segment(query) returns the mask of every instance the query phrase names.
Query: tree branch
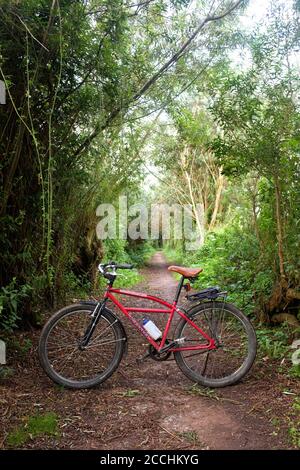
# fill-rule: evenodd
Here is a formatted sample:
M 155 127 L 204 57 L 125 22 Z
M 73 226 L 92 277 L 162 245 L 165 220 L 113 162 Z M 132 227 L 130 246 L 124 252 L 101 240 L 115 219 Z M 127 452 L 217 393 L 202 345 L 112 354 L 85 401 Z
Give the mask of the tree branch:
M 214 16 L 207 16 L 194 31 L 188 39 L 183 44 L 174 55 L 149 79 L 127 102 L 124 106 L 120 106 L 114 109 L 108 116 L 103 123 L 98 123 L 93 131 L 81 144 L 74 153 L 74 157 L 78 156 L 84 150 L 89 147 L 91 143 L 100 133 L 102 131 L 107 128 L 110 123 L 124 110 L 128 109 L 129 105 L 138 100 L 141 96 L 145 94 L 148 89 L 157 82 L 162 75 L 183 56 L 189 46 L 197 36 L 206 24 L 222 19 L 227 16 L 240 6 L 244 0 L 238 0 L 227 10 L 221 14 Z
M 200 70 L 195 76 L 194 78 L 187 83 L 173 96 L 170 93 L 164 103 L 162 103 L 159 107 L 154 109 L 150 111 L 145 114 L 129 119 L 128 120 L 127 122 L 133 122 L 144 118 L 147 117 L 156 112 L 165 110 L 168 105 L 172 102 L 174 101 L 195 83 L 196 81 L 208 67 L 209 66 L 211 62 L 207 62 Z
M 11 13 L 17 17 L 21 23 L 25 28 L 26 30 L 33 39 L 35 41 L 48 52 L 49 52 L 49 49 L 41 42 L 36 38 L 26 24 L 19 15 L 15 13 L 12 11 Z
M 61 102 L 64 102 L 69 96 L 75 92 L 84 85 L 89 78 L 92 73 L 94 69 L 93 64 L 94 66 L 94 62 L 98 60 L 101 52 L 103 43 L 105 38 L 107 37 L 109 33 L 107 31 L 100 40 L 94 61 L 91 62 L 85 75 L 80 82 L 76 84 L 73 88 L 67 91 L 63 97 L 62 96 Z

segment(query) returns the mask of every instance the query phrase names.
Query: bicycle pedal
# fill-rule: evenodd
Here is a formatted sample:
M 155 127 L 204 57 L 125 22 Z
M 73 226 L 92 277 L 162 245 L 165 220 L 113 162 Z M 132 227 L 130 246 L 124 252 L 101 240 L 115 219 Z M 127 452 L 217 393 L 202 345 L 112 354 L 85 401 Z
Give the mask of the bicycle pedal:
M 149 356 L 150 358 L 150 353 L 148 352 L 146 353 L 141 357 L 136 359 L 137 364 L 138 363 L 143 363 Z

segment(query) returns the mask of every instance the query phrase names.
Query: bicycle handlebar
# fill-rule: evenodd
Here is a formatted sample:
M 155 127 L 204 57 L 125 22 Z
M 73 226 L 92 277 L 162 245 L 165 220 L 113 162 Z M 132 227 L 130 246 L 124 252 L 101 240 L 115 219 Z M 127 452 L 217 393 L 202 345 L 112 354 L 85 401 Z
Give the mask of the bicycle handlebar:
M 111 262 L 103 264 L 99 264 L 98 268 L 101 274 L 105 275 L 106 274 L 110 274 L 106 271 L 109 269 L 112 269 L 113 271 L 111 274 L 115 274 L 115 270 L 118 269 L 133 269 L 133 265 L 124 263 L 123 264 L 119 264 L 113 261 L 111 261 Z
M 133 267 L 133 265 L 132 264 L 128 264 L 124 263 L 126 264 L 117 264 L 116 267 L 118 269 L 132 269 Z

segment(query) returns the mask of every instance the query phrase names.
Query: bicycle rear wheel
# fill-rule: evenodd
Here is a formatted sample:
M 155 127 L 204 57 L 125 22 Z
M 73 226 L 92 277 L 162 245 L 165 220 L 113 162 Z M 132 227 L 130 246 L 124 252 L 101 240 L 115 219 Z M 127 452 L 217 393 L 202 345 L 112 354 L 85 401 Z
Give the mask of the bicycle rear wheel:
M 41 365 L 48 376 L 55 382 L 66 387 L 78 389 L 92 387 L 101 383 L 108 379 L 117 368 L 122 358 L 125 349 L 126 337 L 122 324 L 107 308 L 103 310 L 101 317 L 89 342 L 85 348 L 80 348 L 79 344 L 82 339 L 91 320 L 91 315 L 94 309 L 94 305 L 84 305 L 76 304 L 65 308 L 53 315 L 45 325 L 41 334 L 38 351 Z
M 200 328 L 215 340 L 218 345 L 217 349 L 209 351 L 205 350 L 197 351 L 190 350 L 174 352 L 175 359 L 182 372 L 193 381 L 208 387 L 222 387 L 234 384 L 247 374 L 255 360 L 256 352 L 256 337 L 255 332 L 248 318 L 232 304 L 220 302 L 208 302 L 190 309 L 189 318 Z M 182 318 L 178 323 L 173 338 L 185 338 L 184 347 L 208 343 L 196 329 Z

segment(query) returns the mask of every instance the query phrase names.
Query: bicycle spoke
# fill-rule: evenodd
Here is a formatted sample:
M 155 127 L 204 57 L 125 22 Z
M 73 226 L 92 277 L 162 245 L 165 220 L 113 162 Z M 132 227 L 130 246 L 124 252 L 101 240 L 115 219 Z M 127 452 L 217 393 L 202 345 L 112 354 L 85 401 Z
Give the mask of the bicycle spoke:
M 112 327 L 112 324 L 113 326 L 116 322 L 117 323 L 118 320 L 116 320 L 116 321 L 110 325 L 107 326 L 107 328 L 104 328 L 106 329 L 99 334 L 99 335 L 94 338 L 91 339 L 89 343 L 90 344 L 95 341 L 99 338 L 101 338 L 108 329 Z
M 74 344 L 70 345 L 66 345 L 58 347 L 54 345 L 52 346 L 54 347 L 50 348 L 48 346 L 48 351 L 52 351 L 51 350 L 55 352 L 65 350 L 63 349 L 67 349 L 74 348 Z
M 200 309 L 198 314 L 193 315 L 193 321 L 197 326 L 208 334 L 217 341 L 215 350 L 201 351 L 197 352 L 185 350 L 174 354 L 180 354 L 186 367 L 195 374 L 204 377 L 214 380 L 229 376 L 239 369 L 246 359 L 248 354 L 248 343 L 247 334 L 243 324 L 239 317 L 233 315 L 232 312 L 214 305 L 215 306 Z M 195 337 L 195 329 L 190 323 L 185 322 L 182 329 L 178 334 L 186 338 L 185 344 L 188 348 L 189 345 L 203 344 L 204 339 L 200 333 Z
M 56 375 L 56 380 L 63 385 L 65 381 L 77 381 L 78 384 L 93 380 L 101 381 L 101 377 L 114 363 L 114 361 L 119 361 L 123 350 L 121 345 L 125 338 L 121 337 L 118 325 L 119 320 L 112 317 L 110 321 L 105 313 L 94 330 L 95 335 L 85 348 L 79 348 L 80 342 L 87 330 L 91 320 L 90 310 L 83 309 L 67 312 L 54 323 L 48 333 L 45 345 L 45 350 L 48 363 L 52 373 Z M 79 384 L 77 388 L 81 388 Z
M 113 340 L 109 341 L 105 341 L 105 339 L 103 342 L 97 343 L 90 345 L 90 344 L 84 348 L 87 349 L 88 349 L 100 346 L 101 345 L 113 344 L 121 341 L 124 341 L 124 338 L 122 338 L 120 339 Z
M 59 369 L 59 370 L 61 374 L 64 369 L 68 361 L 69 360 L 70 360 L 72 356 L 73 356 L 76 351 L 76 348 L 74 348 L 74 350 L 70 353 L 62 364 L 63 367 Z
M 189 355 L 185 355 L 186 358 L 188 358 L 199 355 L 203 355 L 207 353 L 207 351 L 205 350 L 200 350 L 198 351 L 193 353 Z
M 206 370 L 209 357 L 209 353 L 207 353 L 206 356 L 202 370 L 201 374 L 204 375 Z

